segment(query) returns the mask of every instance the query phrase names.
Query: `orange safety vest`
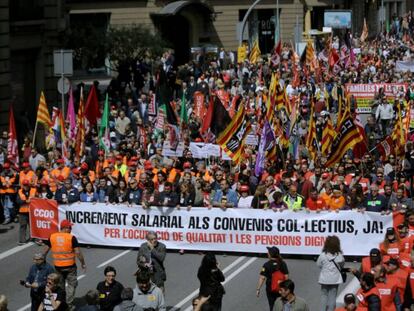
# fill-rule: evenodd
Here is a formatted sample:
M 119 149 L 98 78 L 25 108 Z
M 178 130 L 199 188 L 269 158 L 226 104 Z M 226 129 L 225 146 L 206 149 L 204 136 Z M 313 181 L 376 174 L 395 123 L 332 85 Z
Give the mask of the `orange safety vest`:
M 7 177 L 1 176 L 0 179 L 3 189 L 0 189 L 0 194 L 12 194 L 16 193 L 15 189 L 13 186 L 13 185 L 15 181 L 15 175 L 11 176 L 13 177 Z
M 53 169 L 50 173 L 50 182 L 49 186 L 51 191 L 55 193 L 57 189 L 57 185 L 56 181 L 61 174 L 64 178 L 65 179 L 69 177 L 70 173 L 70 168 L 65 166 L 61 170 L 58 168 Z
M 403 251 L 404 247 L 404 245 L 400 242 L 398 242 L 390 243 L 387 250 L 385 249 L 384 242 L 383 242 L 381 243 L 380 244 L 380 250 L 383 255 L 388 255 L 393 258 L 398 258 L 399 254 Z
M 399 293 L 402 293 L 400 298 L 402 303 L 404 299 L 404 297 L 403 293 L 405 292 L 406 284 L 408 276 L 408 272 L 402 269 L 398 269 L 395 273 L 391 274 L 387 274 L 387 278 L 388 280 L 392 280 L 396 282 Z
M 368 311 L 368 305 L 367 298 L 372 295 L 377 295 L 380 299 L 380 294 L 377 288 L 378 287 L 374 287 L 369 290 L 365 292 L 364 292 L 361 287 L 357 292 L 356 296 L 359 303 L 357 308 L 356 311 Z
M 397 285 L 395 281 L 393 281 L 386 279 L 385 283 L 383 282 L 377 282 L 376 285 L 380 294 L 381 304 L 381 311 L 396 311 L 396 306 L 394 302 L 394 300 L 396 293 L 397 289 Z
M 30 170 L 26 173 L 23 171 L 22 170 L 19 174 L 19 183 L 21 187 L 24 180 L 28 180 L 30 184 L 30 185 L 35 186 L 37 181 L 37 177 L 34 172 L 35 171 Z
M 372 273 L 371 270 L 372 269 L 370 257 L 368 256 L 369 257 L 364 257 L 362 260 L 361 265 L 363 274 L 364 273 Z
M 23 191 L 23 189 L 19 189 L 18 194 L 20 199 L 25 202 L 27 200 L 30 198 L 34 198 L 36 195 L 36 188 L 30 188 L 29 193 L 29 198 L 27 198 L 27 196 Z M 29 204 L 25 203 L 21 205 L 19 209 L 19 213 L 29 213 Z
M 411 296 L 413 299 L 414 295 L 414 268 L 410 268 L 409 273 L 408 271 L 409 275 L 409 280 L 411 288 Z
M 73 234 L 61 232 L 57 232 L 50 235 L 50 242 L 53 261 L 56 267 L 68 267 L 72 266 L 76 264 L 75 258 L 75 254 L 74 250 L 72 246 L 72 242 Z

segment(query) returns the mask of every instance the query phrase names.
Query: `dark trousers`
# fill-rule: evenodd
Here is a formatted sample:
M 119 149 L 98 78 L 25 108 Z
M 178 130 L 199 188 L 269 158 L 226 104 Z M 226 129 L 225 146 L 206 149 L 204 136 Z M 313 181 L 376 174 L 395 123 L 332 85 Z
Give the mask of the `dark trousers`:
M 273 311 L 273 308 L 276 300 L 280 295 L 278 292 L 274 293 L 275 292 L 266 291 L 266 293 L 269 305 L 269 310 L 272 311 Z
M 42 301 L 43 296 L 39 294 L 36 290 L 35 292 L 32 288 L 30 295 L 31 297 L 31 311 L 38 311 L 39 306 Z

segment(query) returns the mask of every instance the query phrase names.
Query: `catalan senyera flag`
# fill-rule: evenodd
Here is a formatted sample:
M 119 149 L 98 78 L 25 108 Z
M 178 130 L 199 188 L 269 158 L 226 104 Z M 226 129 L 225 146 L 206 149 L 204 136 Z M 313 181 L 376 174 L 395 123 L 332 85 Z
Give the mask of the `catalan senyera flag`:
M 325 118 L 325 122 L 322 135 L 321 148 L 321 152 L 323 156 L 327 156 L 330 152 L 332 143 L 336 133 L 333 126 L 330 116 L 329 115 Z
M 242 152 L 244 147 L 245 139 L 251 128 L 251 124 L 249 120 L 246 116 L 246 114 L 244 106 L 241 106 L 236 114 L 230 123 L 226 128 L 219 136 L 216 141 L 221 147 L 229 156 L 235 163 L 239 163 L 241 159 Z
M 326 163 L 326 167 L 330 167 L 340 161 L 345 153 L 355 145 L 363 140 L 351 114 L 349 109 L 346 109 L 343 117 L 337 128 L 337 133 L 331 146 L 331 152 Z
M 392 130 L 391 137 L 394 142 L 395 150 L 397 156 L 405 155 L 404 154 L 404 150 L 406 142 L 405 135 L 403 132 L 403 124 L 401 116 L 401 105 L 402 104 L 398 103 L 397 108 L 397 119 L 394 125 L 393 132 Z
M 254 64 L 257 63 L 258 60 L 261 55 L 261 52 L 259 46 L 258 39 L 256 39 L 253 45 L 252 49 L 250 53 L 249 58 L 250 63 Z
M 81 157 L 84 155 L 84 151 L 85 131 L 86 131 L 85 126 L 85 111 L 83 95 L 83 90 L 81 89 L 80 101 L 78 110 L 77 119 L 77 129 L 76 140 L 75 151 L 77 156 Z
M 315 52 L 312 44 L 309 40 L 307 43 L 306 50 L 306 64 L 310 65 L 312 69 L 314 61 L 315 57 Z
M 314 109 L 312 104 L 310 118 L 307 136 L 306 145 L 307 148 L 309 153 L 313 159 L 316 157 L 317 149 L 317 145 L 316 147 L 317 142 L 316 137 L 316 122 L 314 116 Z
M 51 125 L 50 115 L 48 109 L 43 91 L 42 91 L 40 96 L 36 122 L 40 123 L 44 125 L 47 130 Z

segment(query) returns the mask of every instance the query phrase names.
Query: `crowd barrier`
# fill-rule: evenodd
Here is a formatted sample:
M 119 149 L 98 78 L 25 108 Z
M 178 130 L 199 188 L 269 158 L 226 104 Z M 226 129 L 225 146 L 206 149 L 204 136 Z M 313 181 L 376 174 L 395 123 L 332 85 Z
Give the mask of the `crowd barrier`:
M 33 238 L 47 239 L 51 233 L 58 230 L 58 223 L 63 219 L 68 219 L 74 224 L 72 232 L 82 244 L 123 247 L 138 247 L 145 239 L 145 235 L 149 230 L 157 232 L 160 240 L 170 249 L 257 253 L 266 253 L 266 246 L 278 246 L 283 254 L 316 255 L 320 253 L 327 235 L 337 235 L 340 239 L 344 255 L 360 256 L 368 254 L 371 248 L 377 247 L 384 238 L 386 228 L 393 226 L 393 215 L 382 215 L 378 213 L 349 211 L 331 212 L 325 211 L 320 213 L 303 211 L 295 212 L 290 211 L 276 212 L 272 210 L 240 209 L 228 209 L 224 211 L 218 208 L 209 209 L 202 207 L 193 207 L 189 212 L 185 207 L 179 210 L 175 208 L 151 207 L 145 210 L 140 206 L 115 205 L 100 203 L 78 203 L 70 205 L 58 205 L 55 200 L 33 199 L 30 205 L 30 215 L 31 233 Z

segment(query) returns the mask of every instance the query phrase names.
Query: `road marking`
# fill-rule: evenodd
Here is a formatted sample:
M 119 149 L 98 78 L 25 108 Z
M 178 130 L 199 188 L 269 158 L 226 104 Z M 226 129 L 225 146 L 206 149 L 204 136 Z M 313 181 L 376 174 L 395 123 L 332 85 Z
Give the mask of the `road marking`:
M 343 305 L 344 301 L 344 296 L 349 293 L 353 293 L 354 294 L 356 293 L 360 286 L 360 282 L 359 281 L 356 277 L 353 277 L 349 283 L 346 286 L 339 294 L 336 299 L 336 303 L 338 307 L 339 306 Z
M 1 260 L 16 253 L 29 247 L 35 244 L 33 242 L 29 242 L 29 243 L 23 245 L 17 246 L 11 249 L 0 254 L 0 260 Z
M 30 309 L 31 307 L 31 303 L 30 303 L 26 305 L 17 310 L 18 311 L 25 311 Z M 78 281 L 82 279 L 87 275 L 85 274 L 83 274 L 77 277 L 77 279 Z
M 224 285 L 230 281 L 241 272 L 256 260 L 257 258 L 254 257 L 252 258 L 246 262 L 232 273 L 227 277 L 223 283 L 223 285 Z
M 125 255 L 130 252 L 131 252 L 132 249 L 128 249 L 130 250 L 127 250 L 115 256 L 101 264 L 97 266 L 97 268 L 101 268 L 112 262 L 121 257 Z
M 196 289 L 196 290 L 191 293 L 178 303 L 174 306 L 172 310 L 175 310 L 180 308 L 193 298 L 199 293 L 199 288 Z M 227 272 L 237 265 L 247 257 L 243 256 L 241 257 L 240 257 L 228 266 L 222 270 L 223 274 Z M 231 276 L 235 273 L 234 272 L 229 276 L 230 280 L 235 276 Z M 227 276 L 226 278 L 226 281 L 222 284 L 225 284 L 227 280 Z M 192 308 L 191 306 L 188 310 L 191 310 Z M 237 272 L 240 268 L 236 270 Z M 244 267 L 245 267 L 245 265 L 241 266 Z M 254 260 L 257 258 L 253 258 Z M 187 311 L 187 309 L 185 310 L 186 311 Z

